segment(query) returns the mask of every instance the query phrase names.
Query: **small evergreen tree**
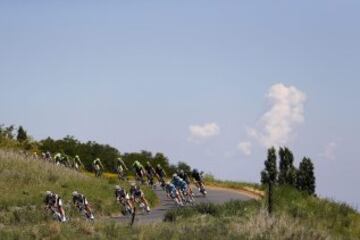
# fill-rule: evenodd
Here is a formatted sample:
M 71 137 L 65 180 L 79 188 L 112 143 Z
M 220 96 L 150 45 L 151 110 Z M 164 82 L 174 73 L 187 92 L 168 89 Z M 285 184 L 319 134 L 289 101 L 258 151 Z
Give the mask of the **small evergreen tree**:
M 290 185 L 295 187 L 296 185 L 296 178 L 297 172 L 294 166 L 294 158 L 293 154 L 289 149 L 285 147 L 286 148 L 280 148 L 279 151 L 280 162 L 279 163 L 279 174 L 278 183 L 281 185 Z
M 314 171 L 314 166 L 310 158 L 304 158 L 300 164 L 299 169 L 297 175 L 297 189 L 301 191 L 307 192 L 308 194 L 313 195 L 315 194 L 316 182 Z
M 261 173 L 261 180 L 262 184 L 268 184 L 269 182 L 274 183 L 276 183 L 277 179 L 278 172 L 277 169 L 277 160 L 276 151 L 274 147 L 273 147 L 268 150 L 268 155 L 267 159 L 264 164 L 265 164 L 265 168 Z
M 27 140 L 28 136 L 27 137 L 27 132 L 24 130 L 22 126 L 21 125 L 18 129 L 17 134 L 17 141 L 19 141 L 21 143 Z

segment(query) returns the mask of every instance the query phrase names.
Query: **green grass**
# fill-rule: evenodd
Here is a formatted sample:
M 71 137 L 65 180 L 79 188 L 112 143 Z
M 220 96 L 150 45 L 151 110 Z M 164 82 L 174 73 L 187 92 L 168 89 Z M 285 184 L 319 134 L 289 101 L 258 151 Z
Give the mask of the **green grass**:
M 23 155 L 10 150 L 0 150 L 0 224 L 7 226 L 19 226 L 37 224 L 48 222 L 49 218 L 43 209 L 43 204 L 44 192 L 48 190 L 58 193 L 64 201 L 66 211 L 70 218 L 77 218 L 79 214 L 74 209 L 71 203 L 71 193 L 76 190 L 84 194 L 88 199 L 94 211 L 96 217 L 102 217 L 120 214 L 120 209 L 115 200 L 114 193 L 114 185 L 120 183 L 116 179 L 102 178 L 97 178 L 49 163 L 38 160 L 27 158 Z M 145 194 L 152 206 L 156 204 L 158 200 L 154 192 L 147 188 L 144 188 Z M 128 187 L 127 183 L 122 182 L 120 185 Z
M 0 150 L 0 240 L 15 239 L 120 239 L 154 239 L 158 240 L 207 239 L 252 239 L 256 240 L 309 239 L 360 239 L 360 215 L 353 209 L 345 204 L 335 202 L 306 195 L 290 187 L 276 187 L 274 194 L 274 214 L 270 216 L 266 213 L 266 199 L 243 202 L 239 201 L 234 201 L 221 205 L 203 204 L 190 208 L 184 208 L 173 210 L 168 212 L 163 223 L 130 227 L 126 224 L 113 221 L 108 217 L 114 214 L 118 216 L 120 209 L 114 200 L 113 187 L 117 182 L 116 175 L 106 174 L 100 179 L 95 178 L 90 174 L 80 173 L 36 160 L 29 159 L 15 152 Z M 50 219 L 42 209 L 42 193 L 47 190 L 58 192 L 65 199 L 66 209 L 72 220 L 65 224 L 60 224 Z M 82 191 L 87 196 L 93 205 L 98 220 L 91 224 L 78 217 L 70 202 L 72 190 Z M 228 186 L 237 189 L 244 185 L 262 190 L 259 185 L 229 182 L 221 182 L 213 180 L 224 187 Z M 156 204 L 157 200 L 155 194 L 147 188 L 146 194 L 152 204 Z
M 333 236 L 343 239 L 360 239 L 360 214 L 355 210 L 346 204 L 344 203 L 339 203 L 326 199 L 320 199 L 295 190 L 290 187 L 283 187 L 279 188 L 276 188 L 274 196 L 275 196 L 275 209 L 277 214 L 287 213 L 295 219 L 299 219 L 303 222 L 305 222 L 314 228 L 323 230 L 329 232 Z
M 82 221 L 74 222 L 70 224 L 63 224 L 53 223 L 46 225 L 29 226 L 19 231 L 14 231 L 10 229 L 4 229 L 0 232 L 3 240 L 12 239 L 131 239 L 178 240 L 199 239 L 208 240 L 214 239 L 218 240 L 227 239 L 289 239 L 293 240 L 302 239 L 330 239 L 327 233 L 309 228 L 299 223 L 288 216 L 283 216 L 280 218 L 268 216 L 265 212 L 261 210 L 247 213 L 246 216 L 216 216 L 205 214 L 196 214 L 191 217 L 171 223 L 165 223 L 136 226 L 132 228 L 115 222 L 90 224 Z
M 165 220 L 169 222 L 186 222 L 191 221 L 202 216 L 208 219 L 214 218 L 223 222 L 222 226 L 227 229 L 232 228 L 226 225 L 227 220 L 233 223 L 241 223 L 244 228 L 252 228 L 252 233 L 256 233 L 252 239 L 360 239 L 360 214 L 350 207 L 342 203 L 338 203 L 325 199 L 320 199 L 298 191 L 290 187 L 277 187 L 274 193 L 274 213 L 271 217 L 266 214 L 266 198 L 261 201 L 236 202 L 230 202 L 223 205 L 205 204 L 199 205 L 193 208 L 172 210 L 167 213 Z M 292 237 L 288 238 L 290 233 Z

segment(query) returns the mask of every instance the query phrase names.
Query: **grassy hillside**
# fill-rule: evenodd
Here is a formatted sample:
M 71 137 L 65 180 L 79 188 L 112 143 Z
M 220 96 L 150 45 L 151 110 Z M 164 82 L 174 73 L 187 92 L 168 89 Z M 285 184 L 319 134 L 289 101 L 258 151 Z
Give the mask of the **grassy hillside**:
M 337 203 L 331 201 L 310 196 L 289 187 L 280 187 L 275 190 L 275 202 L 274 206 L 275 210 L 274 214 L 270 217 L 265 210 L 265 199 L 261 202 L 257 201 L 243 202 L 233 202 L 218 206 L 211 204 L 204 204 L 191 209 L 182 209 L 171 211 L 167 213 L 166 220 L 178 224 L 189 222 L 193 222 L 192 227 L 201 226 L 201 224 L 196 224 L 196 219 L 200 222 L 205 221 L 206 225 L 210 224 L 214 224 L 214 229 L 218 228 L 220 232 L 214 232 L 211 236 L 219 236 L 219 238 L 228 239 L 236 238 L 245 239 L 360 239 L 360 214 L 350 207 L 345 204 Z M 220 229 L 226 229 L 223 233 Z
M 56 192 L 63 198 L 65 205 L 65 210 L 72 219 L 78 217 L 71 204 L 71 193 L 76 190 L 86 195 L 92 206 L 97 217 L 115 215 L 120 213 L 119 207 L 116 203 L 113 195 L 115 180 L 104 178 L 98 179 L 94 177 L 39 160 L 35 160 L 31 158 L 27 158 L 21 154 L 12 151 L 4 150 L 0 150 L 0 224 L 3 226 L 21 226 L 45 223 L 50 220 L 43 210 L 43 193 L 48 190 Z M 145 189 L 147 196 L 153 205 L 158 200 L 152 191 Z M 128 186 L 125 182 L 120 184 L 124 186 Z
M 113 198 L 113 186 L 116 180 L 112 174 L 99 180 L 89 175 L 79 173 L 35 160 L 25 158 L 21 155 L 13 152 L 0 150 L 0 239 L 120 239 L 176 239 L 264 239 L 312 239 L 360 239 L 360 216 L 356 211 L 344 204 L 340 204 L 330 201 L 309 196 L 289 187 L 275 188 L 274 213 L 271 217 L 266 212 L 266 200 L 242 202 L 238 201 L 230 202 L 223 205 L 204 204 L 192 208 L 180 209 L 168 212 L 164 223 L 136 226 L 131 228 L 126 224 L 110 220 L 109 216 L 113 214 L 119 214 L 119 209 Z M 62 195 L 66 203 L 66 209 L 72 220 L 65 224 L 60 224 L 51 220 L 42 210 L 42 193 L 46 190 L 55 191 Z M 72 208 L 70 203 L 71 193 L 75 189 L 84 192 L 93 204 L 98 221 L 94 223 L 89 223 L 80 218 Z M 221 182 L 221 186 L 231 185 L 233 189 L 245 184 L 227 183 Z M 156 203 L 156 197 L 149 190 L 146 194 Z

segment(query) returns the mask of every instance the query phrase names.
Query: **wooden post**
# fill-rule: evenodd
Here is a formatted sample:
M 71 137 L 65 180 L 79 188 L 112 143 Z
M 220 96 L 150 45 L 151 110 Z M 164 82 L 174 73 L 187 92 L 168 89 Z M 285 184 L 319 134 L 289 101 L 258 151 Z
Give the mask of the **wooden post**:
M 270 179 L 268 186 L 268 211 L 269 215 L 271 215 L 273 211 L 273 184 L 271 180 Z

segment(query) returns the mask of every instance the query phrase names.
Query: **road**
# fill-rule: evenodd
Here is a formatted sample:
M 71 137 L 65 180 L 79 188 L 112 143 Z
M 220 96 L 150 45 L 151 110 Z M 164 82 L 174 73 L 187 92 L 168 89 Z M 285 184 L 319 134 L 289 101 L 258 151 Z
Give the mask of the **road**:
M 151 213 L 149 214 L 144 213 L 140 213 L 136 216 L 135 220 L 135 224 L 144 224 L 148 223 L 161 222 L 164 218 L 166 212 L 171 209 L 176 208 L 175 204 L 173 200 L 168 199 L 165 192 L 158 188 L 155 191 L 159 198 L 160 204 L 156 208 L 152 209 Z M 245 201 L 253 199 L 238 191 L 208 187 L 207 190 L 208 193 L 206 197 L 200 196 L 200 193 L 195 193 L 195 203 L 207 203 L 211 202 L 212 203 L 219 204 L 227 202 L 233 200 L 240 200 Z M 130 222 L 130 217 L 117 217 L 118 220 L 126 222 L 126 221 Z M 196 191 L 194 188 L 194 192 Z

